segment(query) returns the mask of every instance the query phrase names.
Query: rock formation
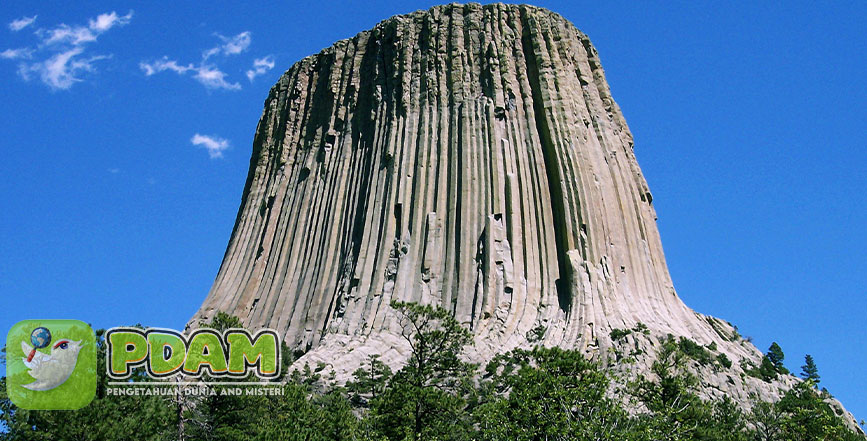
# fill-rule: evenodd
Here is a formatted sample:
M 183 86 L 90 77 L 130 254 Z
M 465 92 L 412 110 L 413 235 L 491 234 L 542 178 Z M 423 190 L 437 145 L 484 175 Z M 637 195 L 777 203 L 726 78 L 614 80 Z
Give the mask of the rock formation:
M 325 362 L 344 380 L 372 352 L 396 366 L 408 357 L 389 301 L 395 299 L 442 305 L 476 335 L 470 356 L 481 363 L 502 351 L 539 344 L 576 348 L 604 362 L 622 346 L 643 347 L 646 355 L 666 335 L 686 336 L 703 345 L 713 344 L 734 363 L 729 371 L 708 370 L 703 377 L 710 395 L 728 393 L 745 403 L 749 392 L 772 398 L 793 379 L 771 385 L 742 375 L 741 359 L 757 363 L 762 355 L 726 322 L 691 311 L 676 295 L 664 258 L 650 192 L 633 154 L 633 138 L 606 82 L 598 55 L 588 38 L 560 15 L 533 6 L 452 4 L 393 18 L 294 64 L 270 91 L 255 136 L 249 172 L 235 226 L 215 283 L 192 323 L 211 317 L 218 310 L 232 312 L 250 328 L 274 327 L 291 348 L 306 353 L 299 362 Z M 636 328 L 641 323 L 650 331 L 612 340 L 611 330 Z

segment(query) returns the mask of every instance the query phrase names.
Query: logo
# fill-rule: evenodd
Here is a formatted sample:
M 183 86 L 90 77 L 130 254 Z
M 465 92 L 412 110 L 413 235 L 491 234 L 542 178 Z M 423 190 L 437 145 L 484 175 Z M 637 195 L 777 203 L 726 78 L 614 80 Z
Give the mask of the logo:
M 108 376 L 114 379 L 124 379 L 130 376 L 134 368 L 144 367 L 149 377 L 157 379 L 180 375 L 192 377 L 200 377 L 205 374 L 212 377 L 228 377 L 243 378 L 252 373 L 263 380 L 278 377 L 280 366 L 280 341 L 275 331 L 267 329 L 252 334 L 244 329 L 229 329 L 221 333 L 210 329 L 197 329 L 187 337 L 175 330 L 156 328 L 146 329 L 123 327 L 109 329 L 106 335 L 107 353 L 106 360 Z
M 13 325 L 7 336 L 7 394 L 11 401 L 20 408 L 34 410 L 75 410 L 89 404 L 95 396 L 96 386 L 96 346 L 95 335 L 89 324 L 76 320 L 25 320 Z

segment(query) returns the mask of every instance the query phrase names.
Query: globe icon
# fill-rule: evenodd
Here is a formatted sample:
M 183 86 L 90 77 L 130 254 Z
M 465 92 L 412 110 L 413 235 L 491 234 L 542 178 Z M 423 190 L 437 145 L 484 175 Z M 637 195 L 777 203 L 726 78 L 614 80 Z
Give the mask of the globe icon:
M 31 336 L 31 342 L 34 348 L 42 348 L 47 347 L 50 343 L 52 338 L 50 333 L 48 329 L 43 327 L 38 327 L 32 331 Z

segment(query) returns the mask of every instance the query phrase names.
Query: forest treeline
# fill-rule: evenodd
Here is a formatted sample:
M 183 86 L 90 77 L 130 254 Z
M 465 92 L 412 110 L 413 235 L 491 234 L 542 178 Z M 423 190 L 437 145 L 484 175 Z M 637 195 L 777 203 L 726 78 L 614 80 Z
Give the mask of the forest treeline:
M 815 440 L 865 441 L 864 436 L 851 430 L 827 400 L 830 394 L 816 387 L 819 378 L 814 359 L 807 357 L 801 381 L 777 402 L 756 402 L 746 411 L 729 398 L 705 400 L 697 393 L 698 380 L 685 365 L 689 360 L 707 353 L 683 339 L 666 338 L 649 375 L 632 378 L 612 393 L 613 375 L 587 359 L 577 351 L 540 347 L 501 354 L 482 367 L 462 360 L 461 352 L 471 341 L 471 334 L 443 309 L 409 303 L 392 302 L 401 318 L 412 353 L 407 365 L 395 372 L 373 355 L 345 386 L 335 384 L 323 366 L 310 366 L 286 374 L 293 357 L 284 349 L 284 376 L 274 383 L 283 393 L 275 396 L 209 394 L 165 396 L 108 396 L 109 380 L 101 368 L 96 400 L 78 411 L 31 411 L 15 408 L 6 395 L 5 378 L 0 379 L 0 440 L 294 440 L 317 441 L 350 440 L 391 441 L 414 440 L 636 440 L 800 441 Z M 784 373 L 782 349 L 775 343 L 753 374 L 768 377 Z M 238 319 L 220 312 L 208 326 L 218 330 L 241 326 Z M 102 331 L 97 331 L 99 366 L 105 366 L 105 346 Z M 143 372 L 135 372 L 131 381 L 149 381 Z

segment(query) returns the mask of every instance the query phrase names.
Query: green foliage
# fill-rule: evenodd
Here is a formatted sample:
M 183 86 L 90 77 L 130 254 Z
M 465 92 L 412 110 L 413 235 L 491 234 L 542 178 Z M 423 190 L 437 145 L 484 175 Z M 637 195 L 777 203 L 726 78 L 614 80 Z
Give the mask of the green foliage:
M 210 322 L 199 321 L 199 326 L 205 328 L 210 328 L 221 332 L 233 328 L 242 328 L 243 325 L 240 319 L 223 311 L 217 311 L 216 315 L 212 318 Z
M 208 395 L 200 397 L 106 396 L 107 377 L 100 371 L 97 398 L 91 405 L 77 411 L 50 412 L 18 410 L 5 396 L 5 379 L 0 379 L 0 441 L 22 440 L 115 439 L 230 441 L 239 440 L 286 440 L 301 441 L 354 440 L 362 441 L 451 440 L 503 441 L 508 440 L 749 441 L 865 441 L 864 437 L 848 429 L 828 394 L 818 391 L 810 373 L 818 377 L 810 356 L 805 359 L 805 380 L 790 390 L 777 403 L 755 402 L 748 413 L 728 397 L 717 400 L 703 400 L 698 393 L 699 380 L 690 369 L 688 361 L 708 359 L 730 368 L 731 362 L 722 352 L 711 358 L 709 349 L 684 338 L 665 337 L 648 377 L 641 376 L 617 396 L 612 396 L 612 380 L 605 371 L 576 351 L 551 348 L 513 351 L 496 357 L 476 376 L 476 366 L 462 361 L 460 356 L 471 336 L 448 312 L 439 308 L 395 302 L 411 352 L 409 363 L 395 373 L 374 354 L 344 388 L 331 384 L 323 366 L 306 366 L 285 376 L 279 396 L 237 395 Z M 742 366 L 761 378 L 778 375 L 775 350 L 757 367 L 746 362 Z M 235 317 L 219 314 L 207 325 L 224 330 L 241 324 Z M 105 362 L 105 344 L 102 331 L 98 331 L 100 364 Z M 140 370 L 133 373 L 133 381 L 147 379 Z
M 716 358 L 718 363 L 723 367 L 727 369 L 729 369 L 733 366 L 731 361 L 727 356 L 727 355 L 723 353 L 719 353 Z
M 548 328 L 542 324 L 540 324 L 527 332 L 526 337 L 530 343 L 534 343 L 540 341 L 544 336 Z
M 786 367 L 782 364 L 785 357 L 783 352 L 780 346 L 774 341 L 769 348 L 767 355 L 767 357 L 773 365 L 775 371 L 780 374 L 788 374 L 789 372 Z
M 864 440 L 863 436 L 857 435 L 845 426 L 834 410 L 815 389 L 811 380 L 805 380 L 788 391 L 779 402 L 775 404 L 776 410 L 780 415 L 779 426 L 780 435 L 779 440 L 853 440 Z
M 680 342 L 675 340 L 670 334 L 665 340 L 651 369 L 652 373 L 657 377 L 656 381 L 642 376 L 632 385 L 634 394 L 652 413 L 640 416 L 652 438 L 670 436 L 670 439 L 688 439 L 693 437 L 699 425 L 697 421 L 707 419 L 710 412 L 693 391 L 698 382 L 696 377 L 686 369 L 686 355 L 681 349 Z
M 358 439 L 361 433 L 361 427 L 343 390 L 335 389 L 323 394 L 312 393 L 306 385 L 290 382 L 284 386 L 284 396 L 265 398 L 256 397 L 250 404 L 255 406 L 245 412 L 251 415 L 255 426 L 247 426 L 246 433 L 251 435 L 249 439 L 264 440 L 292 440 L 303 441 L 352 440 Z M 240 431 L 225 439 L 247 439 L 244 431 Z
M 353 404 L 357 405 L 366 406 L 370 400 L 374 399 L 385 390 L 393 374 L 392 370 L 386 364 L 379 360 L 380 354 L 368 356 L 368 364 L 356 370 L 353 375 L 355 380 L 348 382 L 346 386 L 349 391 Z
M 666 440 L 704 440 L 745 441 L 749 439 L 746 419 L 737 405 L 727 397 L 722 400 L 710 402 L 701 400 L 695 391 L 699 380 L 685 368 L 685 354 L 681 351 L 679 342 L 675 343 L 673 337 L 669 336 L 659 353 L 658 360 L 652 365 L 652 371 L 657 377 L 656 381 L 641 377 L 632 385 L 634 394 L 652 413 L 638 415 L 642 437 L 637 439 Z
M 809 353 L 805 357 L 805 363 L 802 367 L 801 377 L 807 380 L 811 380 L 814 384 L 818 384 L 820 381 L 820 377 L 818 373 L 818 369 L 813 358 Z
M 461 361 L 460 355 L 464 347 L 471 342 L 471 333 L 457 322 L 447 310 L 438 307 L 393 301 L 391 305 L 399 314 L 404 336 L 411 349 L 411 355 L 406 366 L 390 378 L 387 389 L 380 395 L 370 401 L 370 415 L 374 428 L 391 440 L 448 439 L 467 439 L 470 428 L 470 417 L 467 409 L 472 380 L 477 365 Z
M 633 330 L 627 329 L 621 329 L 615 328 L 611 330 L 610 334 L 609 334 L 612 340 L 617 341 L 631 334 Z
M 624 411 L 606 396 L 608 381 L 605 374 L 576 351 L 569 351 L 556 348 L 537 348 L 531 351 L 518 350 L 497 357 L 485 368 L 490 376 L 490 383 L 501 396 L 482 405 L 475 414 L 481 440 L 535 440 L 540 439 L 605 440 L 619 440 L 628 419 Z
M 773 363 L 766 354 L 762 359 L 760 364 L 757 368 L 754 363 L 744 360 L 741 361 L 741 366 L 745 373 L 750 376 L 761 379 L 766 382 L 770 382 L 778 377 L 778 373 Z
M 776 379 L 778 375 L 778 371 L 772 360 L 766 354 L 762 359 L 761 363 L 758 369 L 758 373 L 759 377 L 765 381 L 770 382 L 771 380 Z
M 612 329 L 609 335 L 613 341 L 617 341 L 633 333 L 639 333 L 645 335 L 649 335 L 650 333 L 649 329 L 643 322 L 638 322 L 633 328 L 629 329 L 622 329 L 616 328 Z
M 678 341 L 678 347 L 682 353 L 704 365 L 712 363 L 713 358 L 706 348 L 700 345 L 692 340 L 685 337 L 680 337 Z
M 782 435 L 782 426 L 785 416 L 780 408 L 772 403 L 766 402 L 760 402 L 753 407 L 751 415 L 751 420 L 754 425 L 755 440 L 766 441 L 780 440 Z

